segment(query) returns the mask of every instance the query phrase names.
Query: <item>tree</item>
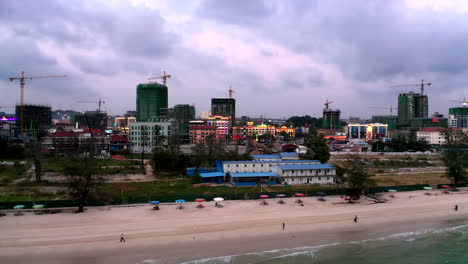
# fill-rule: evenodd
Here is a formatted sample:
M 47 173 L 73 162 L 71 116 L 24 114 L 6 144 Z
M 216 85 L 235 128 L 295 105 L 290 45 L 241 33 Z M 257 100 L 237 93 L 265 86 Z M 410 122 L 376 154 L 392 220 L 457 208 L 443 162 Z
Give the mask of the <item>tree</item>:
M 444 144 L 443 155 L 442 159 L 446 166 L 446 170 L 445 177 L 451 179 L 453 183 L 453 189 L 455 190 L 457 186 L 461 182 L 466 182 L 466 173 L 465 169 L 468 165 L 468 150 L 467 152 L 468 144 L 468 137 L 460 131 L 456 131 L 450 128 L 446 128 L 440 132 L 444 136 L 446 143 Z
M 31 145 L 32 156 L 33 156 L 35 168 L 35 179 L 37 183 L 41 182 L 42 180 L 42 163 L 40 153 L 41 155 L 41 143 L 38 141 L 34 141 Z
M 331 155 L 330 154 L 328 145 L 326 143 L 326 139 L 322 136 L 324 135 L 315 135 L 317 136 L 312 136 L 308 137 L 304 140 L 304 144 L 312 151 L 314 155 L 313 158 L 320 161 L 321 163 L 325 163 L 329 160 Z
M 82 158 L 74 158 L 66 161 L 64 165 L 63 172 L 66 178 L 66 184 L 69 195 L 77 202 L 78 206 L 77 213 L 84 212 L 84 207 L 88 198 L 89 193 L 93 190 L 100 184 L 104 181 L 101 176 L 94 175 L 99 168 L 94 158 L 86 157 Z
M 281 133 L 280 131 L 280 136 L 283 136 L 283 141 L 288 142 L 289 140 L 289 136 L 287 132 L 283 131 Z
M 364 162 L 360 156 L 356 154 L 351 154 L 347 156 L 343 166 L 337 166 L 337 176 L 339 180 L 347 189 L 347 193 L 350 199 L 349 201 L 360 199 L 359 198 L 363 190 L 375 184 L 375 181 L 371 177 L 368 172 Z

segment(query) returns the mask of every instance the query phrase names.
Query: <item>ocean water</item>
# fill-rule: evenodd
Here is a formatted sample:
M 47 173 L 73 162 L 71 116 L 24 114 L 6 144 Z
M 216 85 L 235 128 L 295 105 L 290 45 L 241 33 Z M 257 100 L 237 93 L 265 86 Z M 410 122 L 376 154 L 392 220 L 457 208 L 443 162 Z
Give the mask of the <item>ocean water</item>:
M 237 255 L 194 260 L 182 263 L 186 264 L 267 264 L 328 264 L 332 263 L 343 264 L 412 264 L 416 263 L 431 264 L 457 264 L 468 263 L 468 223 L 439 229 L 430 229 L 413 232 L 395 234 L 380 238 L 367 240 L 308 247 L 302 247 L 287 249 L 281 249 Z M 140 263 L 161 263 L 157 260 L 147 260 Z

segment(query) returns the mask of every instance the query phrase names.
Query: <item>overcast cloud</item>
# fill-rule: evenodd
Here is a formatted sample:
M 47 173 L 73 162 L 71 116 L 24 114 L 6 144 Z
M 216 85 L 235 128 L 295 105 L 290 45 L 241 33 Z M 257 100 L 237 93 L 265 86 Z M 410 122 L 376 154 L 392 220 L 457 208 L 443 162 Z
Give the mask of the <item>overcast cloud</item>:
M 389 113 L 384 109 L 370 109 L 371 106 L 396 106 L 398 93 L 418 88 L 388 88 L 392 85 L 418 83 L 423 79 L 434 83 L 428 90 L 430 112 L 447 113 L 449 107 L 458 105 L 450 101 L 468 97 L 468 51 L 468 5 L 463 1 L 406 1 L 402 0 L 388 1 L 311 1 L 307 0 L 283 1 L 238 0 L 162 1 L 138 0 L 126 1 L 69 1 L 61 0 L 27 1 L 3 0 L 0 6 L 0 107 L 19 103 L 19 82 L 10 83 L 7 78 L 24 71 L 33 76 L 67 74 L 66 78 L 27 81 L 25 102 L 52 105 L 54 109 L 92 110 L 98 105 L 78 104 L 76 101 L 106 99 L 104 109 L 113 115 L 135 109 L 136 85 L 153 76 L 161 76 L 163 69 L 174 76 L 169 81 L 169 104 L 195 104 L 198 113 L 210 110 L 210 98 L 225 97 L 230 85 L 236 92 L 238 115 L 281 117 L 308 114 L 320 117 L 325 99 L 333 101 L 332 107 L 342 109 L 343 119 L 352 116 L 369 117 L 373 114 Z

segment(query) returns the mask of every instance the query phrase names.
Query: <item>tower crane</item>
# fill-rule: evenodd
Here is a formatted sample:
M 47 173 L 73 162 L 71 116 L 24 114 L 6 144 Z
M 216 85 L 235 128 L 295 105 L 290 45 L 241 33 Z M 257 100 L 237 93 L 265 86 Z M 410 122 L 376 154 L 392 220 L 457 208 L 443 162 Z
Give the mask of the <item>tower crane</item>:
M 105 102 L 105 101 L 100 99 L 100 97 L 98 101 L 78 101 L 78 103 L 96 103 L 98 104 L 98 108 L 97 111 L 100 112 L 101 112 L 101 105 L 106 103 Z
M 412 87 L 417 86 L 415 87 L 420 87 L 421 99 L 421 109 L 424 109 L 424 103 L 425 105 L 424 98 L 424 89 L 426 86 L 430 86 L 432 84 L 431 82 L 427 83 L 424 83 L 424 80 L 421 80 L 421 84 L 411 84 L 403 85 L 391 86 L 391 88 L 404 87 Z
M 233 93 L 235 93 L 234 89 L 233 91 L 230 85 L 229 91 L 228 89 L 229 94 L 229 98 L 232 98 Z
M 163 85 L 166 86 L 167 86 L 167 80 L 169 77 L 170 79 L 172 75 L 169 75 L 165 73 L 167 72 L 163 71 L 163 76 L 155 77 L 151 77 L 146 80 L 161 79 L 163 80 Z
M 334 102 L 332 101 L 328 101 L 328 98 L 324 104 L 326 108 L 324 108 L 328 110 L 329 109 L 329 105 Z
M 397 108 L 393 106 L 390 105 L 389 107 L 370 107 L 368 108 L 382 109 L 386 109 L 390 110 L 390 114 L 392 117 L 393 113 L 393 110 L 397 110 Z
M 15 77 L 9 77 L 10 82 L 12 82 L 15 80 L 19 80 L 20 82 L 21 95 L 20 100 L 20 106 L 21 108 L 20 115 L 21 133 L 24 137 L 24 94 L 25 80 L 40 79 L 49 78 L 53 78 L 66 77 L 66 75 L 59 75 L 39 76 L 25 76 L 25 72 L 21 72 L 21 76 Z
M 463 107 L 468 107 L 468 102 L 465 96 L 463 99 L 464 100 L 451 100 L 452 102 L 456 102 L 461 103 Z

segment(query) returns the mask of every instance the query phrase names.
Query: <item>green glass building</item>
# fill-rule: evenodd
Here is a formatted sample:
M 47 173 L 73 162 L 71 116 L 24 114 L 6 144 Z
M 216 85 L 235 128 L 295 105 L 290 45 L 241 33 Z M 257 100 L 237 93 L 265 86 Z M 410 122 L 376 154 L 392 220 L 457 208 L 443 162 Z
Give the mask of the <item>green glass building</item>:
M 158 118 L 161 114 L 161 109 L 168 109 L 168 91 L 167 86 L 162 85 L 158 83 L 146 83 L 144 84 L 139 84 L 137 87 L 136 112 L 136 118 L 138 122 L 145 121 L 153 120 Z
M 189 132 L 189 121 L 194 120 L 195 118 L 195 107 L 187 104 L 179 104 L 174 106 L 174 115 L 177 122 L 178 128 L 177 127 L 178 133 L 178 135 L 184 136 L 188 136 Z

